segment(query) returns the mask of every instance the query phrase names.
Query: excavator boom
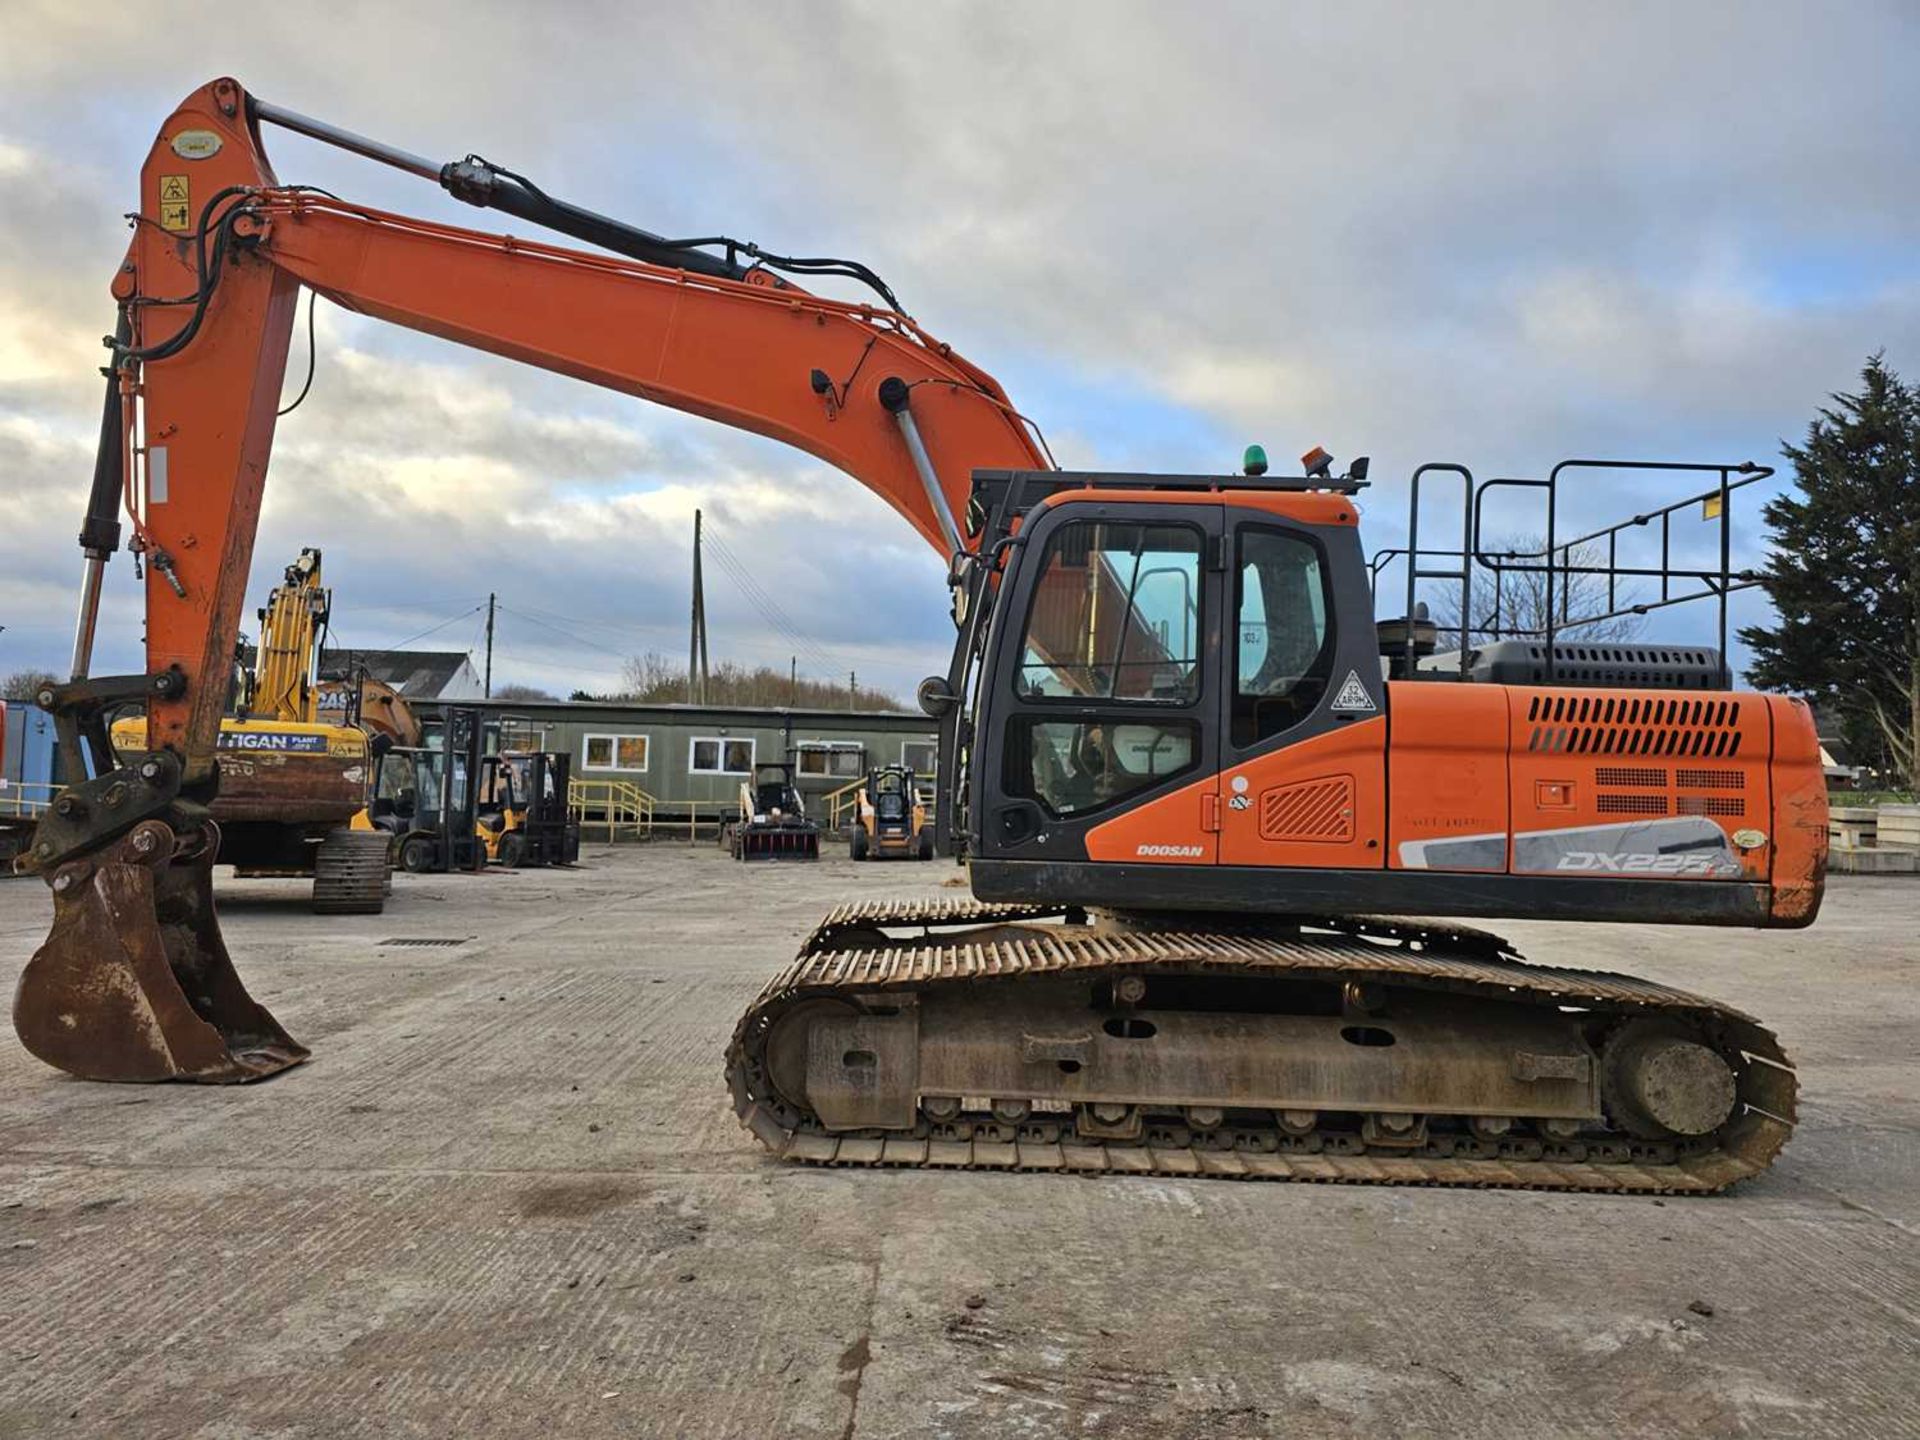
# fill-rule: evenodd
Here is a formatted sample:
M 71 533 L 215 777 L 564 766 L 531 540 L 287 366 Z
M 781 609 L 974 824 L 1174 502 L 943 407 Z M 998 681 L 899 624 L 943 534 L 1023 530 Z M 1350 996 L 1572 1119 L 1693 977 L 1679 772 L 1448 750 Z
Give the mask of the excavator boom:
M 265 720 L 314 723 L 318 716 L 317 655 L 319 634 L 327 619 L 331 596 L 321 583 L 321 552 L 308 547 L 286 570 L 282 584 L 274 588 L 260 614 L 261 630 L 247 709 L 252 717 Z
M 219 835 L 207 812 L 217 781 L 218 738 L 300 287 L 352 310 L 788 442 L 855 476 L 949 558 L 968 546 L 960 522 L 974 465 L 1045 466 L 1043 450 L 992 378 L 916 325 L 863 265 L 782 257 L 716 258 L 698 242 L 671 242 L 551 199 L 529 182 L 474 158 L 441 167 L 255 101 L 229 78 L 193 92 L 161 128 L 143 168 L 133 239 L 111 287 L 121 308 L 83 544 L 86 564 L 71 680 L 50 697 L 64 736 L 69 790 L 37 833 L 23 865 L 48 875 L 57 899 L 54 931 L 25 971 L 15 1002 L 16 1029 L 35 1054 L 77 1074 L 120 1079 L 252 1079 L 305 1057 L 242 988 L 219 941 L 207 873 Z M 273 121 L 441 180 L 454 194 L 626 252 L 605 255 L 410 218 L 279 183 L 262 145 L 260 124 Z M 104 563 L 117 546 L 123 510 L 146 581 L 146 673 L 122 677 L 91 676 L 92 639 Z M 138 766 L 120 769 L 105 724 L 111 706 L 145 701 L 147 740 Z M 865 282 L 883 304 L 823 299 L 781 277 L 774 267 Z

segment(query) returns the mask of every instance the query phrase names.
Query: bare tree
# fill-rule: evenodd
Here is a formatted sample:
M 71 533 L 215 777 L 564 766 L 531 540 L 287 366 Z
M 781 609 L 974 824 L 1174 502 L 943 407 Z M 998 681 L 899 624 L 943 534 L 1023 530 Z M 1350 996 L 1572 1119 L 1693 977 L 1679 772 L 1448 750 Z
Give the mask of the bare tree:
M 499 700 L 529 702 L 540 701 L 555 701 L 558 697 L 538 687 L 525 684 L 514 683 L 494 687 L 491 698 Z
M 59 683 L 56 677 L 49 672 L 34 670 L 25 670 L 12 673 L 0 680 L 0 699 L 16 702 L 37 703 L 37 696 L 42 689 Z
M 724 660 L 711 668 L 706 684 L 706 704 L 773 708 L 787 707 L 820 709 L 900 711 L 908 708 L 892 695 L 854 682 L 837 682 L 792 674 L 772 666 L 749 667 Z M 630 657 L 624 664 L 619 698 L 644 703 L 686 703 L 689 698 L 688 676 L 683 662 L 678 664 L 656 651 Z
M 1645 628 L 1645 616 L 1629 612 L 1569 629 L 1571 621 L 1630 607 L 1637 598 L 1628 582 L 1617 584 L 1610 604 L 1606 576 L 1573 572 L 1605 566 L 1605 550 L 1590 544 L 1556 554 L 1551 605 L 1557 631 L 1584 642 L 1625 642 L 1637 638 Z M 1470 611 L 1466 626 L 1470 645 L 1544 633 L 1549 615 L 1548 575 L 1537 569 L 1499 571 L 1476 562 L 1472 567 Z M 1432 618 L 1440 628 L 1439 647 L 1444 650 L 1456 647 L 1463 627 L 1458 586 L 1448 583 L 1430 600 Z M 1509 558 L 1514 566 L 1539 567 L 1546 540 L 1540 535 L 1508 535 L 1488 543 L 1484 552 L 1496 559 Z

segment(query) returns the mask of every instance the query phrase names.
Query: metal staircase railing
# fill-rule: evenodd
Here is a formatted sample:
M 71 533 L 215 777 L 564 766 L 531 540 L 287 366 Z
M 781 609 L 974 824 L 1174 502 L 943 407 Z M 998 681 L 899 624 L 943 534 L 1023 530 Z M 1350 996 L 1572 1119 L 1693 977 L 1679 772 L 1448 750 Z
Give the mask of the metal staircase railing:
M 827 831 L 836 832 L 852 818 L 859 792 L 866 782 L 864 776 L 819 797 L 823 808 L 823 826 Z
M 0 781 L 0 816 L 25 818 L 36 817 L 50 806 L 53 799 L 63 787 L 57 783 L 43 782 Z
M 656 801 L 653 796 L 630 781 L 616 779 L 575 777 L 570 779 L 568 799 L 570 813 L 584 831 L 590 826 L 605 829 L 605 838 L 610 843 L 622 838 L 652 839 Z

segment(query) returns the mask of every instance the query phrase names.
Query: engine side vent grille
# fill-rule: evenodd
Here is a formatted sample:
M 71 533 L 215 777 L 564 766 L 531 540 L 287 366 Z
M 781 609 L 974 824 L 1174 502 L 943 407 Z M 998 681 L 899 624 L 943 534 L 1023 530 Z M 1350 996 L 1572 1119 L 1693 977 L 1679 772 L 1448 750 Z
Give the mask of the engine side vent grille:
M 1742 736 L 1737 727 L 1741 702 L 1727 698 L 1708 699 L 1677 696 L 1587 695 L 1571 693 L 1530 696 L 1527 717 L 1532 726 L 1527 748 L 1534 752 L 1726 759 L 1737 756 Z
M 1596 785 L 1645 789 L 1665 789 L 1668 784 L 1668 771 L 1662 768 L 1615 767 L 1601 766 L 1595 769 L 1594 776 Z
M 1738 770 L 1708 770 L 1683 768 L 1676 771 L 1675 784 L 1678 789 L 1732 789 L 1737 790 L 1745 788 L 1745 773 Z
M 1668 813 L 1668 803 L 1665 795 L 1643 794 L 1603 794 L 1596 797 L 1595 806 L 1598 813 L 1650 815 L 1664 815 Z
M 1745 802 L 1743 796 L 1711 795 L 1689 795 L 1679 797 L 1677 802 L 1678 812 L 1683 815 L 1696 815 L 1737 817 L 1745 815 Z
M 1312 780 L 1265 791 L 1260 798 L 1259 834 L 1266 841 L 1320 841 L 1338 843 L 1350 841 L 1354 838 L 1354 785 L 1350 776 L 1337 776 Z

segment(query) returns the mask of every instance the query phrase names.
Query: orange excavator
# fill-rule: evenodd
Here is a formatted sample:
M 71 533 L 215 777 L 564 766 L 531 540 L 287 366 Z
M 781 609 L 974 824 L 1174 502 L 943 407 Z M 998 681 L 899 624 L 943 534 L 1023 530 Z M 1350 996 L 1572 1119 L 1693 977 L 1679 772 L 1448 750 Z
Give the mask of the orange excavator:
M 1233 475 L 1063 473 L 994 379 L 921 328 L 864 264 L 777 254 L 724 237 L 664 238 L 577 207 L 477 155 L 443 165 L 266 103 L 225 78 L 195 91 L 166 122 L 145 161 L 131 248 L 112 285 L 119 307 L 90 511 L 72 678 L 49 697 L 66 740 L 67 785 L 25 859 L 54 889 L 55 924 L 21 977 L 13 1018 L 27 1048 L 72 1075 L 111 1080 L 250 1081 L 308 1056 L 248 995 L 223 948 L 209 887 L 219 722 L 300 288 L 346 308 L 789 442 L 850 474 L 883 498 L 948 561 L 958 633 L 950 669 L 920 687 L 941 734 L 938 847 L 967 859 L 974 898 L 847 906 L 828 915 L 740 1021 L 725 1060 L 739 1118 L 774 1153 L 794 1160 L 1672 1192 L 1716 1191 L 1766 1166 L 1792 1129 L 1796 1084 L 1787 1057 L 1758 1023 L 1713 1001 L 1630 977 L 1529 965 L 1496 936 L 1433 917 L 1801 927 L 1814 919 L 1823 883 L 1826 802 L 1813 725 L 1797 701 L 1730 691 L 1716 652 L 1576 644 L 1552 630 L 1488 642 L 1464 624 L 1457 655 L 1424 654 L 1414 583 L 1487 565 L 1565 583 L 1571 542 L 1552 528 L 1539 557 L 1482 552 L 1478 504 L 1499 485 L 1536 487 L 1552 511 L 1561 475 L 1478 486 L 1462 467 L 1424 466 L 1412 483 L 1463 480 L 1472 522 L 1445 567 L 1410 540 L 1407 614 L 1377 629 L 1355 498 L 1365 474 L 1313 451 L 1300 478 L 1271 477 L 1257 454 Z M 271 124 L 417 174 L 464 200 L 595 247 L 586 251 L 388 213 L 276 179 L 261 142 Z M 100 581 L 124 511 L 147 594 L 146 672 L 93 678 L 89 668 Z M 137 768 L 118 767 L 99 716 L 135 697 L 146 702 L 147 743 Z M 869 299 L 828 299 L 801 287 L 820 276 L 863 285 Z M 1708 465 L 1721 503 L 1761 467 Z M 1733 588 L 1723 530 L 1714 594 Z

